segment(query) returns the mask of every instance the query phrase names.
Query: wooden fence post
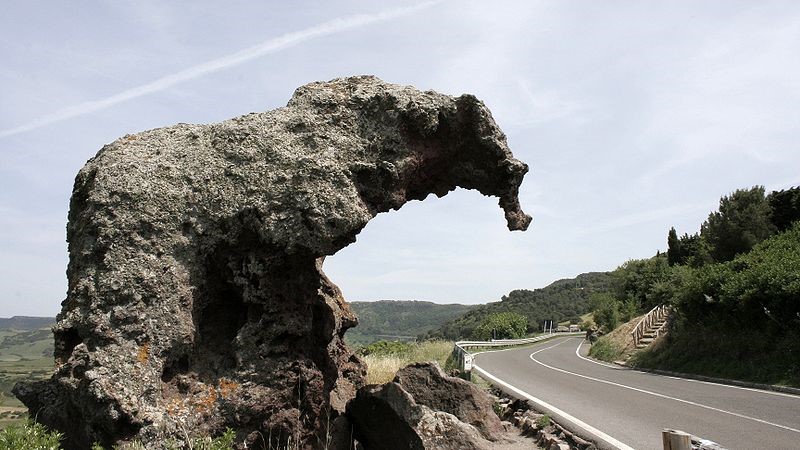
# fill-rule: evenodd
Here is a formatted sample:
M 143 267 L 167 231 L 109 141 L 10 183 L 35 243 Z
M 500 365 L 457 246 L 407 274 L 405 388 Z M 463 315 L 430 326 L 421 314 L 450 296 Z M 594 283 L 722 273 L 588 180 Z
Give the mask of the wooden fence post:
M 664 429 L 662 433 L 663 450 L 692 450 L 691 443 L 691 435 L 682 431 L 676 430 Z

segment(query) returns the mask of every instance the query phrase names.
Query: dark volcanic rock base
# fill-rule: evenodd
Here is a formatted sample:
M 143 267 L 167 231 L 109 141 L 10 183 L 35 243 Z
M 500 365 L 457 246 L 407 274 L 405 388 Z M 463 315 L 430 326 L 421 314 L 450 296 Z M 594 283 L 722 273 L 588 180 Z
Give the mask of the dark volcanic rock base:
M 286 107 L 210 125 L 180 124 L 124 137 L 104 147 L 77 175 L 71 201 L 67 234 L 69 245 L 68 294 L 54 329 L 57 367 L 51 380 L 16 386 L 16 392 L 37 419 L 66 433 L 68 448 L 85 448 L 95 441 L 106 444 L 136 438 L 152 448 L 187 435 L 217 433 L 230 426 L 252 447 L 272 435 L 274 443 L 299 440 L 303 447 L 320 447 L 329 424 L 335 422 L 364 380 L 365 365 L 344 345 L 343 334 L 358 322 L 337 288 L 321 271 L 323 259 L 349 244 L 372 217 L 433 193 L 441 197 L 458 186 L 498 197 L 510 229 L 524 230 L 531 220 L 520 209 L 516 193 L 528 166 L 513 158 L 502 134 L 484 104 L 471 95 L 455 97 L 385 83 L 374 77 L 353 77 L 299 87 Z

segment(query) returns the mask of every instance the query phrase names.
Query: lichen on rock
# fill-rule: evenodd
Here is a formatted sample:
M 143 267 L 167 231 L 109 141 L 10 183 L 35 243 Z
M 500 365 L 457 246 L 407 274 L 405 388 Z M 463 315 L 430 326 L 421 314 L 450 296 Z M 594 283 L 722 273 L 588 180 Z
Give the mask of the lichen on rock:
M 291 439 L 309 448 L 318 447 L 364 381 L 365 366 L 343 343 L 344 332 L 358 323 L 339 290 L 322 272 L 323 259 L 351 243 L 372 217 L 432 194 L 443 196 L 458 186 L 498 197 L 510 230 L 526 230 L 531 218 L 521 211 L 517 193 L 528 166 L 512 157 L 503 134 L 484 104 L 469 94 L 456 97 L 386 83 L 374 77 L 362 76 L 309 84 L 298 88 L 286 107 L 210 125 L 181 124 L 126 136 L 106 146 L 77 173 L 66 232 L 69 244 L 68 293 L 54 327 L 56 368 L 50 380 L 16 385 L 15 391 L 37 420 L 65 432 L 67 448 L 86 448 L 93 442 L 108 444 L 137 438 L 152 447 L 193 434 L 214 434 L 229 426 L 250 444 L 261 445 L 271 436 L 277 444 Z

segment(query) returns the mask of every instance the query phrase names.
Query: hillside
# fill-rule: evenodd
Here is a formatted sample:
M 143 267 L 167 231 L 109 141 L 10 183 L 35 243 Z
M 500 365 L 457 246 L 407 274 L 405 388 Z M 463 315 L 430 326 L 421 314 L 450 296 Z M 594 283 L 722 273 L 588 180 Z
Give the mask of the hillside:
M 670 305 L 674 311 L 666 329 L 666 335 L 647 348 L 631 355 L 630 365 L 761 383 L 800 386 L 800 256 L 800 187 L 767 193 L 763 185 L 737 190 L 720 198 L 719 209 L 710 213 L 697 233 L 679 235 L 673 226 L 667 233 L 667 252 L 648 259 L 627 261 L 614 271 L 617 290 L 594 301 L 594 321 L 601 329 L 612 330 L 619 324 L 660 304 Z M 628 356 L 623 347 L 602 337 L 596 344 L 602 352 L 613 358 Z
M 51 317 L 39 317 L 19 316 L 15 316 L 10 318 L 0 318 L 0 330 L 15 330 L 19 331 L 34 330 L 44 328 L 49 328 L 55 324 L 55 318 Z
M 355 328 L 348 330 L 345 336 L 346 341 L 352 345 L 361 345 L 380 340 L 410 340 L 422 335 L 463 314 L 475 308 L 475 305 L 449 304 L 440 304 L 424 301 L 410 301 L 383 300 L 371 302 L 348 302 L 359 318 L 359 325 Z
M 593 293 L 611 291 L 612 275 L 608 272 L 592 272 L 579 275 L 573 279 L 565 279 L 554 282 L 546 287 L 534 290 L 513 290 L 499 301 L 478 306 L 463 315 L 448 322 L 426 334 L 426 338 L 458 339 L 471 337 L 474 331 L 490 314 L 504 312 L 515 312 L 526 316 L 529 322 L 528 331 L 539 331 L 543 321 L 550 319 L 560 322 L 565 320 L 576 319 L 590 310 L 589 299 Z
M 30 378 L 42 378 L 49 375 L 53 367 L 53 335 L 50 328 L 55 322 L 55 318 L 17 316 L 10 318 L 0 318 L 0 429 L 19 420 L 24 411 L 21 404 L 11 393 L 11 389 L 17 381 Z

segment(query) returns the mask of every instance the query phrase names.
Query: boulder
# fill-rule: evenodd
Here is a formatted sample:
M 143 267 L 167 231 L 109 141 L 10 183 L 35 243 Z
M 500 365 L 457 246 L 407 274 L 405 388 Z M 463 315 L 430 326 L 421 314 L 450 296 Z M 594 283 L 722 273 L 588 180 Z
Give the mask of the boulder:
M 219 433 L 229 426 L 252 448 L 296 442 L 300 448 L 320 447 L 358 389 L 364 384 L 365 366 L 343 342 L 344 332 L 358 323 L 339 289 L 322 272 L 323 259 L 348 245 L 376 214 L 461 187 L 498 197 L 510 230 L 525 230 L 531 219 L 520 210 L 517 193 L 528 166 L 512 157 L 504 135 L 483 103 L 470 94 L 456 97 L 386 83 L 374 77 L 362 76 L 308 84 L 297 89 L 286 107 L 207 125 L 182 124 L 127 135 L 103 147 L 77 174 L 72 194 L 67 227 L 69 254 L 68 291 L 54 329 L 56 367 L 50 380 L 17 384 L 15 392 L 37 420 L 65 433 L 65 448 L 87 448 L 94 442 L 109 445 L 136 438 L 150 448 L 159 448 L 188 436 Z
M 394 381 L 413 397 L 416 403 L 429 407 L 433 410 L 446 412 L 453 415 L 463 422 L 475 426 L 485 438 L 494 441 L 500 440 L 505 430 L 500 419 L 494 411 L 494 400 L 485 392 L 472 383 L 459 378 L 447 376 L 436 362 L 412 364 L 400 370 L 396 374 Z
M 369 385 L 359 390 L 355 398 L 348 405 L 348 415 L 351 419 L 356 439 L 368 450 L 430 450 L 434 449 L 451 450 L 487 450 L 493 448 L 492 442 L 484 439 L 479 430 L 473 426 L 460 421 L 455 415 L 442 411 L 436 411 L 419 403 L 397 382 L 390 382 L 383 385 Z

